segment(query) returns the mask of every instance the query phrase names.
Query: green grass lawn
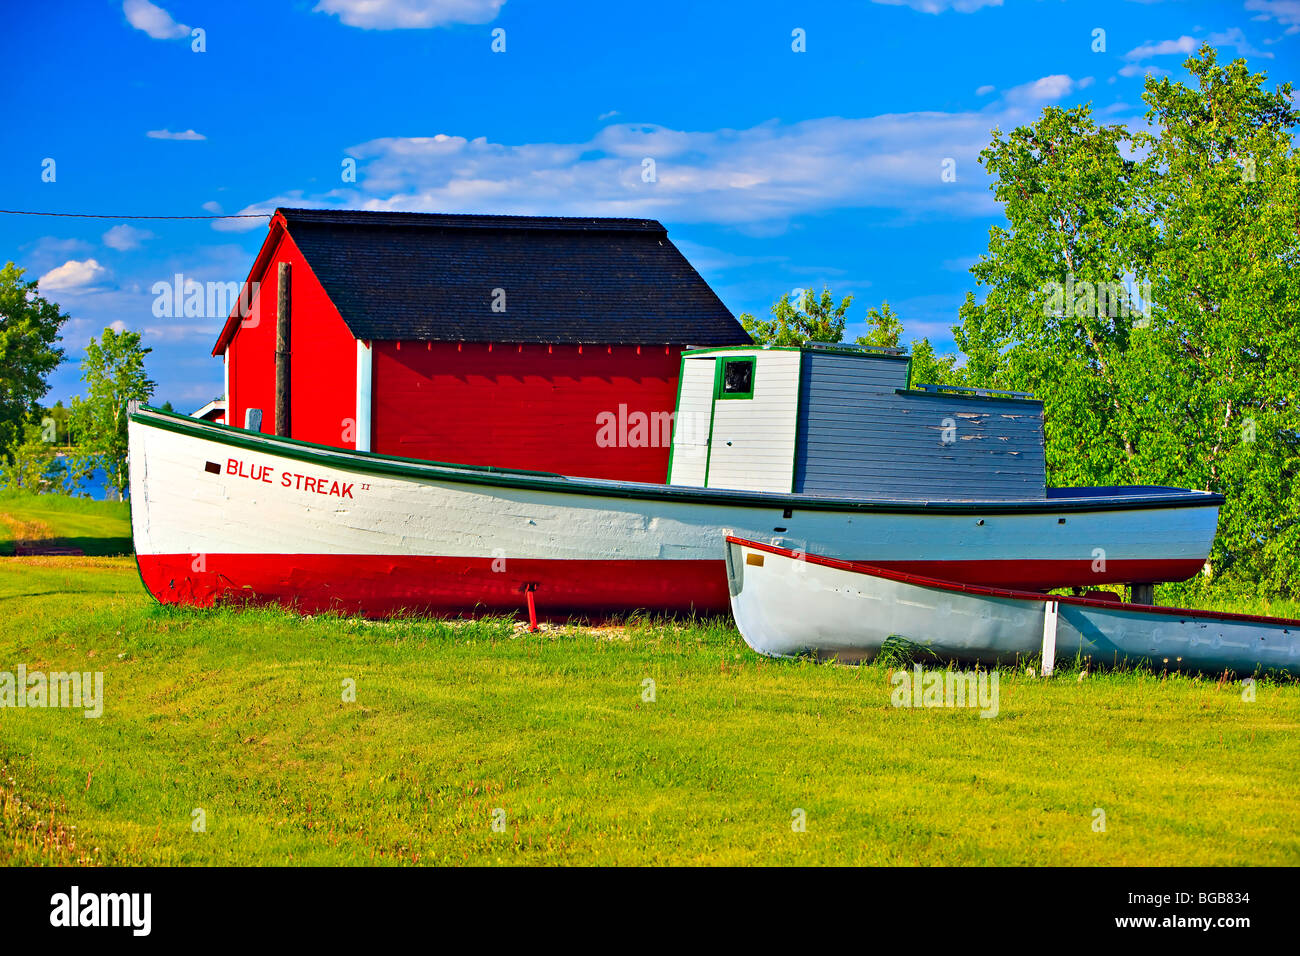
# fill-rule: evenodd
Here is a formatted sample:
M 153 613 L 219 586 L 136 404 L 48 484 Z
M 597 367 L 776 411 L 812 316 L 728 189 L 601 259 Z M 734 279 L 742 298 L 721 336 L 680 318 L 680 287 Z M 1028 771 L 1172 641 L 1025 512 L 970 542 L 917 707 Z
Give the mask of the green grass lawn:
M 12 558 L 0 560 L 0 670 L 102 670 L 106 701 L 99 720 L 70 709 L 0 709 L 0 859 L 7 863 L 218 864 L 470 863 L 867 864 L 1300 864 L 1300 788 L 1296 787 L 1300 685 L 1263 681 L 1248 703 L 1239 683 L 1129 671 L 1080 676 L 1068 668 L 1049 680 L 1002 671 L 999 717 L 984 720 L 974 711 L 891 707 L 888 667 L 768 661 L 749 652 L 729 622 L 523 632 L 512 621 L 371 623 L 327 617 L 304 619 L 274 610 L 199 612 L 158 607 L 144 594 L 130 558 Z M 806 831 L 791 830 L 796 809 L 805 813 Z M 344 681 L 355 681 L 355 702 L 343 701 Z M 1105 811 L 1105 832 L 1094 831 L 1095 809 Z M 205 815 L 206 831 L 191 828 L 197 809 Z M 646 678 L 655 681 L 655 701 L 644 700 Z
M 37 495 L 19 492 L 0 494 L 0 555 L 13 555 L 16 541 L 24 540 L 68 548 L 78 548 L 88 555 L 116 555 L 132 553 L 129 507 L 125 502 L 96 501 L 59 495 Z

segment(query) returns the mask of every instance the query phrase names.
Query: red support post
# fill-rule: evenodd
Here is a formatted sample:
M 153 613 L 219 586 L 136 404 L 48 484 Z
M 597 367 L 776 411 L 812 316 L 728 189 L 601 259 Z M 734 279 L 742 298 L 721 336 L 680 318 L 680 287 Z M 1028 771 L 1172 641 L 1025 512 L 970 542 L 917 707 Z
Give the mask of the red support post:
M 529 632 L 537 632 L 539 629 L 535 601 L 535 585 L 531 584 L 526 586 L 527 605 L 529 614 Z

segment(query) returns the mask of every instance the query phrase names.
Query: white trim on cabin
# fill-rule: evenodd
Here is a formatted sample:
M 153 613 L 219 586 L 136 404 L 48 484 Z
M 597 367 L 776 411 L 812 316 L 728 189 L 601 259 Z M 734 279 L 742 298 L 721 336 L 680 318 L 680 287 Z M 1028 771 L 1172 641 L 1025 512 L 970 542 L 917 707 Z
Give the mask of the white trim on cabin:
M 668 483 L 697 487 L 706 486 L 711 411 L 714 383 L 714 359 L 710 357 L 693 358 L 688 356 L 683 358 L 678 406 L 675 412 L 671 469 Z
M 370 343 L 358 338 L 357 343 L 357 381 L 355 419 L 356 441 L 355 448 L 359 451 L 371 451 L 372 420 L 373 350 Z

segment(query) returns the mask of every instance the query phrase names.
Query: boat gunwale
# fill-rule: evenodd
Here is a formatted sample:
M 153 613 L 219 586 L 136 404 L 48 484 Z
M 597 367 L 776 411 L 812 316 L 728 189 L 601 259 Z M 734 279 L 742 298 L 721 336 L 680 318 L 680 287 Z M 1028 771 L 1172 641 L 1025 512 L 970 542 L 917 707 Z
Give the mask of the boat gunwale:
M 222 423 L 196 420 L 188 416 L 142 405 L 128 417 L 130 422 L 235 447 L 374 474 L 594 496 L 834 512 L 878 512 L 904 514 L 1028 514 L 1095 513 L 1148 509 L 1221 507 L 1225 499 L 1217 493 L 1188 490 L 1161 494 L 990 500 L 960 499 L 855 499 L 600 479 L 561 475 L 557 473 L 429 461 L 346 449 L 261 433 Z
M 1043 603 L 1053 601 L 1061 604 L 1171 616 L 1214 619 L 1288 626 L 1300 629 L 1300 620 L 1248 614 L 1136 604 L 1070 595 L 1054 595 L 1033 591 L 957 582 L 861 563 L 851 562 L 738 537 L 727 534 L 726 542 L 787 558 L 870 577 L 877 577 L 939 590 Z

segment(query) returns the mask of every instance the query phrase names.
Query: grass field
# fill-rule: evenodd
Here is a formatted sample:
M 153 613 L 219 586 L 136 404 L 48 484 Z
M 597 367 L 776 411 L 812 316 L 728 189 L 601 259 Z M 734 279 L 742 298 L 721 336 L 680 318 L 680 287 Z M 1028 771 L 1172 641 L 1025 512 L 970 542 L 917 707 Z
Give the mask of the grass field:
M 36 495 L 21 493 L 0 494 L 0 555 L 13 555 L 16 543 L 23 542 L 78 549 L 89 555 L 108 555 L 129 554 L 132 549 L 128 505 L 123 502 L 110 502 L 54 495 Z
M 1249 703 L 1239 683 L 1137 672 L 1080 674 L 1067 668 L 1050 680 L 1002 671 L 999 716 L 983 720 L 975 710 L 894 708 L 887 666 L 846 667 L 765 660 L 748 651 L 728 621 L 523 631 L 511 621 L 369 623 L 328 617 L 306 619 L 272 610 L 199 612 L 158 607 L 142 590 L 131 558 L 27 558 L 0 559 L 0 670 L 103 671 L 105 704 L 100 719 L 69 709 L 0 709 L 0 859 L 6 863 L 201 864 L 473 863 L 1300 864 L 1300 788 L 1295 787 L 1300 686 L 1263 681 Z M 355 682 L 355 701 L 343 700 L 346 681 Z M 804 833 L 791 828 L 803 810 Z
M 0 671 L 102 671 L 103 717 L 68 709 L 0 708 L 0 861 L 8 863 L 669 863 L 1133 864 L 1300 863 L 1300 788 L 1295 787 L 1300 684 L 1262 681 L 1248 702 L 1238 682 L 1136 671 L 1081 674 L 1076 665 L 1047 680 L 1003 669 L 998 717 L 983 720 L 975 710 L 894 708 L 888 665 L 849 667 L 764 660 L 747 649 L 729 621 L 629 623 L 615 628 L 556 627 L 530 635 L 513 621 L 371 623 L 334 617 L 303 618 L 273 610 L 199 612 L 158 606 L 143 592 L 130 557 L 0 559 Z M 120 503 L 0 497 L 0 526 L 79 545 L 92 555 L 129 549 L 128 511 Z M 1207 596 L 1185 587 L 1168 593 L 1228 609 L 1298 616 L 1295 604 Z

